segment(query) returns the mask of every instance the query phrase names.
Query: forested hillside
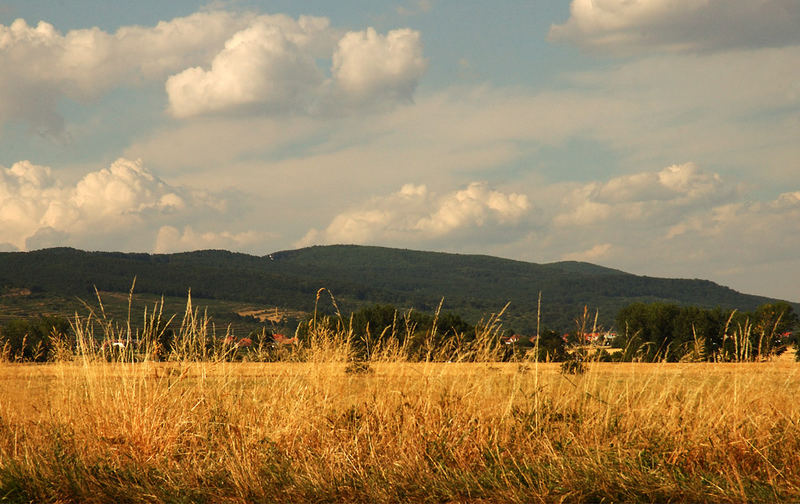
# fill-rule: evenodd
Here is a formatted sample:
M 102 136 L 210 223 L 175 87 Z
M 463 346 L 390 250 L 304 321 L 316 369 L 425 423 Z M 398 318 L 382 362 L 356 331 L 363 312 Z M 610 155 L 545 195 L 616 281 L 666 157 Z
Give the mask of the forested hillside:
M 318 288 L 325 287 L 332 292 L 343 311 L 374 303 L 390 303 L 402 309 L 433 311 L 443 297 L 445 309 L 472 321 L 510 304 L 505 321 L 511 327 L 524 333 L 535 329 L 538 293 L 542 293 L 542 325 L 559 330 L 569 330 L 585 305 L 599 312 L 599 320 L 606 328 L 611 326 L 618 311 L 633 302 L 663 302 L 712 308 L 717 307 L 751 310 L 771 299 L 743 294 L 709 281 L 655 278 L 634 275 L 586 263 L 568 262 L 537 264 L 486 256 L 439 253 L 361 246 L 337 245 L 278 252 L 262 257 L 212 250 L 173 254 L 148 254 L 88 252 L 67 248 L 58 248 L 27 252 L 0 253 L 0 289 L 26 289 L 32 292 L 67 296 L 92 297 L 96 286 L 100 291 L 127 292 L 136 276 L 136 292 L 184 297 L 190 288 L 194 297 L 227 300 L 302 310 L 313 309 Z

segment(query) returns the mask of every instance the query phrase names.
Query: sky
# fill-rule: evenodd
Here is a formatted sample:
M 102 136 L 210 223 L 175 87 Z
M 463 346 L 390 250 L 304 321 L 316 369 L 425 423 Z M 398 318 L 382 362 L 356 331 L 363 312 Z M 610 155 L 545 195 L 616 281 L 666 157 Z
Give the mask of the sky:
M 0 6 L 0 252 L 60 246 L 97 250 L 162 253 L 214 248 L 262 254 L 317 244 L 351 243 L 498 256 L 540 263 L 576 259 L 649 276 L 708 279 L 741 291 L 799 301 L 800 293 L 800 2 L 789 0 L 524 0 L 485 2 L 467 0 L 209 1 L 5 0 Z

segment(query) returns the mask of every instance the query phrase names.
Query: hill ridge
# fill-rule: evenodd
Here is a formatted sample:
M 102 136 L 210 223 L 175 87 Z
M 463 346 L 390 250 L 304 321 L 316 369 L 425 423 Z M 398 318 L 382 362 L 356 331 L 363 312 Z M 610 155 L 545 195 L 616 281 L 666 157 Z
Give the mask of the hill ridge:
M 473 321 L 498 310 L 510 301 L 506 322 L 516 329 L 528 331 L 535 326 L 538 292 L 543 294 L 542 322 L 551 328 L 568 329 L 585 305 L 600 312 L 600 320 L 607 327 L 611 325 L 618 310 L 634 301 L 660 301 L 678 304 L 749 310 L 776 299 L 742 293 L 708 280 L 647 277 L 585 262 L 569 261 L 542 264 L 486 255 L 423 251 L 397 248 L 343 244 L 311 247 L 273 252 L 262 256 L 212 249 L 166 254 L 87 251 L 63 247 L 24 252 L 0 252 L 0 288 L 23 288 L 62 295 L 92 294 L 94 287 L 104 291 L 127 292 L 135 275 L 137 292 L 183 296 L 191 289 L 194 296 L 212 299 L 231 300 L 305 310 L 313 308 L 318 288 L 328 288 L 344 311 L 371 303 L 391 304 L 403 308 L 432 311 L 443 297 L 445 309 L 458 313 Z

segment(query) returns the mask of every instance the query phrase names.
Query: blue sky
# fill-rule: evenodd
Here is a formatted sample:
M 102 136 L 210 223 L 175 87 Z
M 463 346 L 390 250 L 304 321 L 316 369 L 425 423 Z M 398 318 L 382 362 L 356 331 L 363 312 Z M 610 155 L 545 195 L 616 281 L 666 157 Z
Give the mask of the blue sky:
M 584 260 L 641 274 L 709 279 L 748 292 L 800 301 L 800 181 L 800 4 L 792 0 L 589 0 L 493 3 L 428 1 L 377 2 L 11 1 L 0 8 L 0 250 L 24 250 L 63 245 L 86 249 L 161 252 L 221 248 L 259 254 L 313 244 L 356 243 L 495 255 L 537 262 Z

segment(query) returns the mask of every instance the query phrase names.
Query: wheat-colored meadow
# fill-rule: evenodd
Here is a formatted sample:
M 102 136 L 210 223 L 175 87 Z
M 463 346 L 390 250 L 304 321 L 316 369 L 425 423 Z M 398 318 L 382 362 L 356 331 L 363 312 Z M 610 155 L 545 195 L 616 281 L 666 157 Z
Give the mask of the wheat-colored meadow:
M 374 362 L 371 373 L 345 373 L 346 363 L 75 363 L 42 365 L 3 365 L 0 369 L 0 482 L 3 499 L 14 502 L 426 502 L 473 501 L 496 502 L 575 501 L 716 501 L 743 502 L 799 499 L 800 465 L 798 374 L 795 364 L 592 364 L 584 376 L 563 376 L 555 364 Z
M 756 363 L 590 363 L 584 375 L 563 375 L 558 364 L 531 362 L 502 363 L 470 357 L 471 362 L 409 362 L 391 347 L 373 353 L 373 359 L 354 369 L 350 335 L 313 325 L 303 359 L 286 362 L 233 362 L 220 358 L 106 362 L 87 346 L 89 326 L 76 319 L 77 351 L 48 365 L 0 363 L 0 502 L 665 502 L 669 501 L 762 502 L 800 500 L 799 366 L 790 360 Z M 197 338 L 205 326 L 187 312 L 178 339 Z M 106 333 L 131 329 L 107 324 Z

